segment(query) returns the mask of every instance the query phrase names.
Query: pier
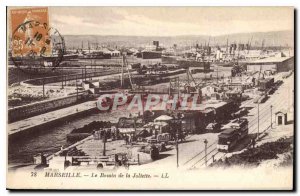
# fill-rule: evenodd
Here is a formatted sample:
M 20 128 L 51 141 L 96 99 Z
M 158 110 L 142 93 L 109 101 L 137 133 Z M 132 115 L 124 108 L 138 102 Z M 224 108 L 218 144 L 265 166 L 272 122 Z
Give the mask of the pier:
M 8 134 L 9 138 L 12 136 L 22 135 L 22 134 L 30 132 L 33 132 L 43 128 L 44 126 L 48 126 L 55 125 L 60 122 L 63 122 L 74 117 L 79 116 L 85 115 L 89 113 L 95 112 L 97 108 L 96 105 L 96 101 L 89 101 L 84 103 L 57 110 L 36 116 L 15 122 L 8 125 Z

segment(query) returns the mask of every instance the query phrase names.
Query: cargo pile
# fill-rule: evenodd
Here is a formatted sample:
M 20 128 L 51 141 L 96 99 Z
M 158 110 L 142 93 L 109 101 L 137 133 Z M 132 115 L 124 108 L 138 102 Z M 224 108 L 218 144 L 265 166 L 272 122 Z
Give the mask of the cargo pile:
M 76 128 L 71 131 L 71 133 L 67 134 L 67 140 L 71 142 L 75 142 L 85 138 L 91 135 L 96 131 L 100 130 L 102 128 L 111 128 L 112 125 L 111 122 L 103 121 L 94 121 L 80 128 Z
M 236 154 L 222 161 L 222 160 L 216 162 L 211 165 L 211 167 L 214 167 L 219 166 L 224 167 L 236 165 L 253 166 L 257 166 L 263 161 L 267 160 L 276 159 L 280 157 L 278 155 L 290 152 L 294 151 L 293 150 L 292 143 L 293 145 L 293 138 L 280 138 L 280 139 L 274 142 L 268 142 L 260 146 L 255 148 L 251 148 L 239 154 Z
M 10 88 L 8 91 L 8 106 L 13 107 L 27 104 L 39 101 L 45 100 L 51 98 L 55 98 L 64 97 L 73 92 L 77 92 L 74 90 L 56 88 L 58 89 L 51 89 L 48 87 L 45 88 L 45 93 L 43 98 L 43 89 L 41 88 L 32 88 L 20 86 L 15 86 L 17 87 Z
M 86 156 L 86 155 L 82 150 L 78 150 L 76 147 L 72 147 L 74 148 L 71 148 L 67 150 L 62 151 L 59 155 L 62 156 Z

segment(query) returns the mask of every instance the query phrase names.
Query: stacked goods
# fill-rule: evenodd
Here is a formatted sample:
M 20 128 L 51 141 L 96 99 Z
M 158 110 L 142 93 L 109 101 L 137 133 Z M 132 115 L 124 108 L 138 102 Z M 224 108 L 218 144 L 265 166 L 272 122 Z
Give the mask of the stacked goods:
M 80 128 L 76 128 L 71 131 L 71 133 L 67 134 L 67 140 L 71 142 L 75 142 L 83 139 L 91 135 L 96 131 L 100 130 L 102 128 L 111 128 L 111 123 L 106 121 L 94 121 Z
M 67 150 L 62 151 L 59 155 L 62 156 L 86 156 L 86 155 L 82 150 L 78 150 L 76 147 L 72 147 L 74 148 L 71 148 Z
M 291 70 L 287 73 L 284 73 L 282 76 L 283 79 L 285 79 L 291 76 L 293 72 L 293 70 Z

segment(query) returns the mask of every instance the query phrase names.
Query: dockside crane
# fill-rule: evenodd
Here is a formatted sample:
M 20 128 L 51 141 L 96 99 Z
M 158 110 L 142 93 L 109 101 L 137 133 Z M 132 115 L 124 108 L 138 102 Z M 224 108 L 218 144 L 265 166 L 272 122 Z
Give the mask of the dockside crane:
M 126 56 L 126 55 L 124 52 L 122 55 L 122 63 L 121 78 L 121 86 L 123 89 L 124 83 L 124 68 L 126 67 L 130 83 L 131 89 L 132 90 L 136 89 L 135 88 L 135 85 L 133 84 L 131 75 L 129 69 L 128 62 Z
M 191 87 L 195 87 L 196 89 L 197 85 L 197 84 L 192 74 L 189 69 L 189 66 L 187 69 L 187 85 Z M 191 78 L 191 82 L 190 80 Z

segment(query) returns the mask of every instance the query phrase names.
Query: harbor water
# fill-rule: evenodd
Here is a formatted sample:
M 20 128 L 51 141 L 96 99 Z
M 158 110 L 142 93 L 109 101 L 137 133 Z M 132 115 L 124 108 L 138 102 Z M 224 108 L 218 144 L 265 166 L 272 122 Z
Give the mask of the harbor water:
M 113 123 L 117 123 L 119 117 L 128 117 L 129 113 L 124 113 L 124 111 L 117 111 L 109 112 L 92 114 L 88 116 L 75 119 L 71 121 L 67 121 L 63 124 L 51 127 L 33 135 L 31 134 L 25 137 L 20 138 L 14 142 L 9 142 L 8 149 L 8 163 L 11 165 L 15 165 L 31 163 L 33 162 L 33 156 L 37 154 L 42 152 L 48 154 L 54 153 L 60 150 L 63 145 L 65 147 L 71 144 L 66 141 L 66 135 L 70 133 L 73 129 L 82 127 L 87 124 L 93 121 L 110 121 Z

